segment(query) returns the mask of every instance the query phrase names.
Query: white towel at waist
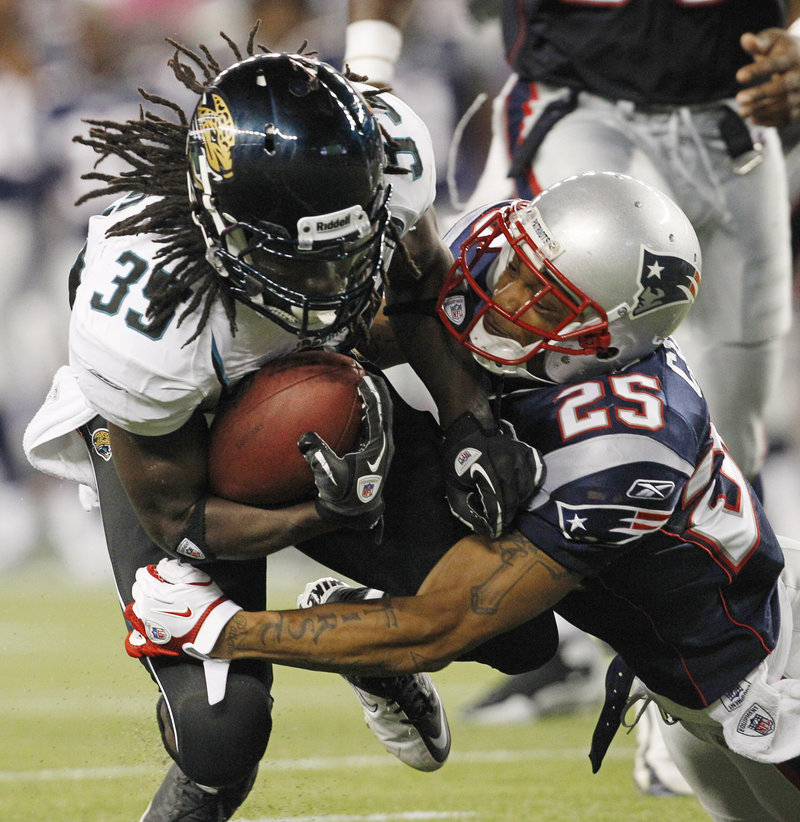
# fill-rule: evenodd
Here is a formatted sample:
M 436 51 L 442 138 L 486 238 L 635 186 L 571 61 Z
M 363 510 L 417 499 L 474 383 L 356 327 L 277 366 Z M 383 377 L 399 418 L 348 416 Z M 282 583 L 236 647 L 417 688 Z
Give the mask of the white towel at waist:
M 89 404 L 79 388 L 70 366 L 62 366 L 56 373 L 44 403 L 27 426 L 23 439 L 23 449 L 30 464 L 39 471 L 60 478 L 77 482 L 96 491 L 96 484 L 93 470 L 86 446 L 77 429 L 98 414 Z

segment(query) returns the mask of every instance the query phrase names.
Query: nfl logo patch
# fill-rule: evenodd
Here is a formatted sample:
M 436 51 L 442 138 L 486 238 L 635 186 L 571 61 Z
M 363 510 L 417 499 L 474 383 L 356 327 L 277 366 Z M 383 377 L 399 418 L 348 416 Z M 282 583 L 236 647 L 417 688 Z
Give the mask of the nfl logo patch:
M 357 488 L 358 497 L 364 503 L 369 502 L 374 495 L 378 492 L 381 480 L 380 476 L 374 475 L 368 475 L 363 477 L 359 478 Z
M 447 317 L 454 325 L 458 325 L 465 319 L 466 313 L 466 305 L 465 298 L 460 295 L 446 297 L 442 307 L 444 312 Z
M 747 711 L 739 722 L 736 730 L 741 734 L 747 736 L 758 736 L 762 737 L 772 734 L 775 728 L 775 722 L 771 715 L 762 707 L 755 702 Z
M 168 632 L 161 626 L 150 623 L 148 626 L 149 637 L 152 641 L 160 644 L 168 641 L 170 637 Z

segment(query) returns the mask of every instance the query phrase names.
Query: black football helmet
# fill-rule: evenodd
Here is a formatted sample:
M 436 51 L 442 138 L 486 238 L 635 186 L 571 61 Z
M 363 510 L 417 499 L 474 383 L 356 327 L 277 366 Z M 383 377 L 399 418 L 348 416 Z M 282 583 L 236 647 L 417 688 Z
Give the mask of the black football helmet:
M 381 131 L 363 96 L 335 69 L 310 57 L 293 54 L 269 53 L 250 57 L 221 72 L 207 87 L 194 111 L 187 142 L 189 194 L 195 221 L 205 237 L 208 259 L 235 298 L 311 344 L 323 342 L 347 327 L 370 306 L 373 291 L 380 286 L 383 241 L 387 220 L 388 187 L 384 181 L 384 149 Z

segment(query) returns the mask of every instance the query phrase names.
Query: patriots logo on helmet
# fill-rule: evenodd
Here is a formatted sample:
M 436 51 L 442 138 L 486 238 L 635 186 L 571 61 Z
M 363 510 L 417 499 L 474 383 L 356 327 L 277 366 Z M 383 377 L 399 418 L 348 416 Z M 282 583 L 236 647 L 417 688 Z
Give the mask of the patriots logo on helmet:
M 639 289 L 635 297 L 636 301 L 632 312 L 635 317 L 673 304 L 694 302 L 700 285 L 700 274 L 696 267 L 682 258 L 653 252 L 643 247 L 642 252 L 639 277 Z

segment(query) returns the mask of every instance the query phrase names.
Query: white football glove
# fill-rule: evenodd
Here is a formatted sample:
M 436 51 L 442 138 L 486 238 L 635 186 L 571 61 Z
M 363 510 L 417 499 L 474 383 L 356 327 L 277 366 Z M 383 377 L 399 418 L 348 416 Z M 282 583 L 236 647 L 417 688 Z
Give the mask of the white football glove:
M 126 639 L 126 651 L 132 657 L 175 656 L 186 655 L 200 659 L 207 659 L 224 627 L 241 607 L 225 596 L 221 590 L 205 572 L 180 560 L 164 558 L 156 565 L 150 565 L 138 569 L 132 589 L 134 600 L 125 610 L 125 616 L 134 627 Z

